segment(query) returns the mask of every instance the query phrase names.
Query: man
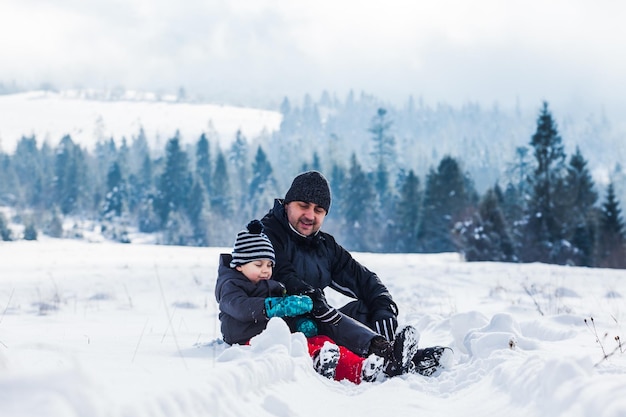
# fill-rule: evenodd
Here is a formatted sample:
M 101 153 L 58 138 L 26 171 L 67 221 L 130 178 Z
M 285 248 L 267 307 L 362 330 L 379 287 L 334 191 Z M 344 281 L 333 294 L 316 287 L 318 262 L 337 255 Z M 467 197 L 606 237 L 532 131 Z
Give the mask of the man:
M 290 294 L 304 294 L 330 287 L 355 300 L 340 308 L 340 312 L 349 316 L 364 324 L 390 341 L 393 341 L 398 325 L 397 319 L 398 309 L 389 292 L 377 275 L 353 259 L 349 252 L 337 243 L 333 236 L 320 230 L 331 204 L 331 195 L 328 181 L 319 171 L 307 171 L 295 177 L 283 200 L 276 199 L 274 206 L 262 220 L 266 233 L 274 245 L 277 259 L 274 276 L 284 284 Z
M 450 364 L 452 359 L 451 349 L 439 346 L 417 349 L 419 334 L 412 326 L 405 326 L 396 334 L 398 309 L 389 292 L 377 275 L 356 261 L 331 235 L 320 230 L 331 205 L 331 195 L 328 180 L 318 171 L 307 171 L 295 177 L 283 200 L 275 200 L 274 206 L 262 220 L 266 233 L 273 245 L 276 256 L 275 279 L 283 283 L 289 294 L 305 294 L 310 296 L 314 301 L 313 314 L 322 324 L 322 330 L 336 340 L 340 340 L 347 346 L 352 343 L 356 353 L 359 346 L 369 345 L 367 353 L 390 358 L 391 365 L 384 372 L 391 376 L 413 371 L 428 376 Z M 323 291 L 328 286 L 355 300 L 337 310 L 327 304 Z

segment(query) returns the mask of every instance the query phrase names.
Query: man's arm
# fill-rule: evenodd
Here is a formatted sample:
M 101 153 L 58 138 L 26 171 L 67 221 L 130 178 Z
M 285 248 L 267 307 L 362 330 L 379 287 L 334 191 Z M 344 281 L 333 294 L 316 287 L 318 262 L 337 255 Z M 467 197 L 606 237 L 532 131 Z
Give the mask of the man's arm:
M 333 264 L 333 279 L 331 286 L 335 289 L 345 294 L 361 300 L 367 306 L 369 324 L 376 331 L 384 336 L 389 340 L 394 340 L 397 324 L 398 308 L 387 288 L 375 273 L 371 271 L 354 259 L 351 254 L 333 240 L 336 260 Z
M 327 235 L 326 239 L 329 251 L 329 254 L 332 258 L 331 266 L 332 282 L 331 286 L 338 291 L 350 297 L 358 299 L 365 303 L 368 307 L 372 307 L 375 299 L 382 297 L 391 301 L 392 298 L 387 288 L 376 274 L 354 259 L 351 254 L 335 241 L 331 236 Z

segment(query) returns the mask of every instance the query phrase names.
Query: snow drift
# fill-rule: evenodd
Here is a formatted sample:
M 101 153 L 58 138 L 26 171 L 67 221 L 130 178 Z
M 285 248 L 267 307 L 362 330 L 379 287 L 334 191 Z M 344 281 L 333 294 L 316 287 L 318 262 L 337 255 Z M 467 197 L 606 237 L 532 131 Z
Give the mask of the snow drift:
M 413 324 L 420 332 L 422 345 L 445 344 L 454 348 L 453 367 L 436 376 L 407 375 L 380 382 L 357 385 L 323 379 L 313 371 L 302 334 L 290 334 L 281 320 L 271 320 L 267 330 L 253 340 L 250 346 L 227 347 L 220 339 L 216 305 L 213 294 L 219 253 L 230 248 L 200 248 L 84 242 L 43 238 L 39 241 L 0 243 L 0 415 L 4 417 L 137 416 L 332 416 L 429 415 L 586 416 L 626 416 L 626 359 L 614 337 L 623 335 L 625 313 L 621 296 L 626 293 L 626 271 L 578 268 L 538 264 L 465 263 L 456 255 L 358 254 L 354 256 L 381 276 L 400 306 L 400 323 Z M 338 306 L 344 299 L 332 291 L 327 297 Z

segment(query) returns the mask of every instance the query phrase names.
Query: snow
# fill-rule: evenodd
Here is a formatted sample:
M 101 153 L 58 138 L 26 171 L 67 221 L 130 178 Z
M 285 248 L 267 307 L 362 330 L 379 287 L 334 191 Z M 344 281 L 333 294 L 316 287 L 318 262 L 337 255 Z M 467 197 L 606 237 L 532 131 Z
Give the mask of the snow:
M 179 130 L 182 142 L 195 144 L 202 133 L 217 132 L 219 143 L 226 146 L 234 140 L 237 130 L 241 130 L 246 138 L 253 139 L 265 132 L 270 133 L 279 128 L 282 116 L 279 112 L 249 108 L 212 104 L 178 102 L 165 96 L 159 100 L 147 93 L 127 93 L 115 100 L 105 100 L 91 99 L 87 92 L 69 90 L 64 92 L 36 91 L 16 94 L 0 95 L 0 150 L 12 154 L 20 137 L 35 135 L 39 143 L 47 140 L 52 147 L 56 146 L 64 135 L 70 134 L 74 142 L 92 150 L 97 141 L 113 138 L 119 145 L 124 137 L 129 142 L 139 134 L 140 128 L 144 128 L 150 147 L 158 149 L 164 148 L 167 141 Z
M 280 319 L 271 320 L 266 331 L 252 340 L 250 346 L 227 347 L 220 338 L 217 306 L 213 294 L 219 253 L 231 248 L 199 248 L 50 239 L 44 236 L 38 241 L 0 242 L 0 417 L 253 416 L 395 416 L 418 415 L 595 416 L 626 416 L 626 354 L 619 351 L 615 335 L 624 338 L 626 271 L 534 264 L 466 263 L 456 254 L 382 254 L 354 253 L 355 257 L 380 275 L 400 307 L 400 324 L 412 324 L 419 330 L 421 346 L 441 344 L 453 347 L 452 366 L 435 376 L 406 375 L 384 381 L 357 385 L 323 379 L 313 371 L 303 335 L 290 333 Z M 329 301 L 338 306 L 344 298 L 330 291 Z

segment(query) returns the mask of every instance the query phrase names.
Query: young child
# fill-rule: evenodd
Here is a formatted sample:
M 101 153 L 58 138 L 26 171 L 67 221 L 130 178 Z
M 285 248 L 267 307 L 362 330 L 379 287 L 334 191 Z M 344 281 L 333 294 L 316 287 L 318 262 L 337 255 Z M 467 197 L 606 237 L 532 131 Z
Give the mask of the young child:
M 340 380 L 346 379 L 357 384 L 363 381 L 375 381 L 382 372 L 386 361 L 382 357 L 372 354 L 365 358 L 336 343 L 329 337 L 317 334 L 317 326 L 314 317 L 304 316 L 314 309 L 312 298 L 305 295 L 287 295 L 284 286 L 277 281 L 271 279 L 275 260 L 275 254 L 271 242 L 263 232 L 262 224 L 256 219 L 247 224 L 247 229 L 238 232 L 232 254 L 221 254 L 215 293 L 220 310 L 219 317 L 224 341 L 229 344 L 247 344 L 252 337 L 262 333 L 271 317 L 281 317 L 286 321 L 292 331 L 302 331 L 307 337 L 309 352 L 313 359 L 314 367 L 318 373 L 331 379 Z

